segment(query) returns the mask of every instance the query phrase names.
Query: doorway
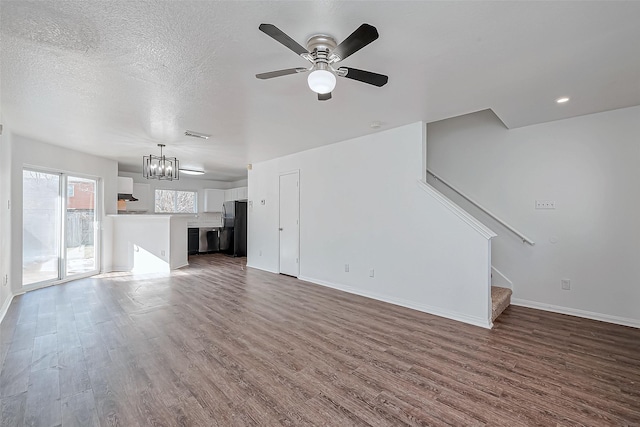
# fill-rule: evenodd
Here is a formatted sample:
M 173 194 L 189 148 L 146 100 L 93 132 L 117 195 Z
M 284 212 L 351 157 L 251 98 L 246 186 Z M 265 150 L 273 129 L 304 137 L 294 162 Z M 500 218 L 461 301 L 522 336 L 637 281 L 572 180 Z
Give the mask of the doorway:
M 97 204 L 98 179 L 85 177 L 73 176 L 62 173 L 55 173 L 23 169 L 23 286 L 35 288 L 70 279 L 88 276 L 99 273 L 99 226 Z
M 279 273 L 297 277 L 299 276 L 299 213 L 300 209 L 299 182 L 299 171 L 296 171 L 280 175 L 279 180 Z

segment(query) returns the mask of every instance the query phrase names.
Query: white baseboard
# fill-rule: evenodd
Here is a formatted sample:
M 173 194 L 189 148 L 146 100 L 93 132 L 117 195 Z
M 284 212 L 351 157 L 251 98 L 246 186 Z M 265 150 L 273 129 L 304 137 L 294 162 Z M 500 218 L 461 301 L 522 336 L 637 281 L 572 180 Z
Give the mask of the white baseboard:
M 251 268 L 258 270 L 264 271 L 276 274 L 279 274 L 279 272 L 274 270 L 269 269 L 255 266 L 253 265 L 247 264 L 246 267 Z
M 105 274 L 113 272 L 114 270 L 112 265 L 108 265 L 101 268 L 99 274 Z
M 521 299 L 516 298 L 512 298 L 511 303 L 513 305 L 526 307 L 540 310 L 579 317 L 627 326 L 631 327 L 640 328 L 640 320 L 615 316 L 593 312 L 577 309 Z
M 299 279 L 304 281 L 361 296 L 388 303 L 412 309 L 426 313 L 477 326 L 488 329 L 491 329 L 493 325 L 488 319 L 483 319 L 447 310 L 441 308 L 417 303 L 401 299 L 364 291 L 346 286 L 328 282 L 300 275 Z
M 0 308 L 0 324 L 4 318 L 13 299 L 14 296 L 11 292 L 8 297 Z

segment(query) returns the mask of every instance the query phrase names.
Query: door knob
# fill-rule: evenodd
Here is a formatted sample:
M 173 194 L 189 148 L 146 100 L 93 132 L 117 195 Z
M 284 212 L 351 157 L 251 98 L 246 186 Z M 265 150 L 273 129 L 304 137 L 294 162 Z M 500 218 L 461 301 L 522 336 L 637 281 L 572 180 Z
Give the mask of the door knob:
M 283 231 L 283 228 L 279 228 L 279 231 Z

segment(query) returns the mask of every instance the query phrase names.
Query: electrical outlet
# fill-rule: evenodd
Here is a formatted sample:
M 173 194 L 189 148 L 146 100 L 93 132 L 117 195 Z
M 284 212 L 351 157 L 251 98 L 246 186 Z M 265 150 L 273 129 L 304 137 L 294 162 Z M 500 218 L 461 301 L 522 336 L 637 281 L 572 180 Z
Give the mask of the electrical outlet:
M 571 288 L 571 283 L 569 279 L 562 279 L 561 282 L 561 286 L 562 290 L 570 290 Z
M 4 278 L 3 279 L 3 285 L 7 285 L 8 283 L 8 274 L 5 274 Z
M 344 270 L 345 272 L 349 272 L 349 264 L 345 264 L 345 270 Z
M 161 250 L 161 256 L 165 256 L 165 252 L 166 254 L 165 250 Z
M 535 208 L 538 209 L 555 209 L 556 205 L 555 201 L 545 200 L 536 200 L 535 203 Z
M 374 269 L 370 269 L 369 273 L 369 277 L 373 278 L 374 276 Z
M 259 250 L 259 256 L 262 256 L 262 250 Z

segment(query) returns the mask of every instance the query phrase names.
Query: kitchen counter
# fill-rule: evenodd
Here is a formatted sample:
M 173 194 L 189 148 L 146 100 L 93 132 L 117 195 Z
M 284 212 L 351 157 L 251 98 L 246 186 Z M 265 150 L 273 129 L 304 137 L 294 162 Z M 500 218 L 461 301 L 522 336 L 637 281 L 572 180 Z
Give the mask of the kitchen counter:
M 219 222 L 214 223 L 210 222 L 200 222 L 190 221 L 186 223 L 189 228 L 214 228 L 212 229 L 222 228 L 222 227 Z
M 139 273 L 150 273 L 165 272 L 188 265 L 187 254 L 187 224 L 190 217 L 183 215 L 150 215 L 146 214 L 124 215 L 107 215 L 112 220 L 113 232 L 113 271 L 129 271 Z
M 210 214 L 206 213 L 197 215 L 185 214 L 171 215 L 173 214 L 150 214 L 138 212 L 122 211 L 118 211 L 118 215 L 107 215 L 111 217 L 130 216 L 151 218 L 160 217 L 170 217 L 168 216 L 187 218 L 187 227 L 200 228 L 222 228 L 222 217 L 218 214 Z

